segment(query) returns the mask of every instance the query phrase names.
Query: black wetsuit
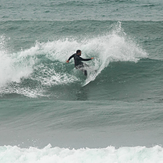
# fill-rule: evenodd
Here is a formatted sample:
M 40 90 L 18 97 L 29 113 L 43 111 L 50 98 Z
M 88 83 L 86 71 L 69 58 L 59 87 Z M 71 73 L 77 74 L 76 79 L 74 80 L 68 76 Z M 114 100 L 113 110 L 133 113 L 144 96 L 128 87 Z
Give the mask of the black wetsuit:
M 87 76 L 87 71 L 83 69 L 84 67 L 84 65 L 82 61 L 87 61 L 91 60 L 91 58 L 87 59 L 84 59 L 80 57 L 80 56 L 75 53 L 76 54 L 72 54 L 74 55 L 70 56 L 68 60 L 72 60 L 70 59 L 74 58 L 75 66 L 76 69 L 81 69 L 84 73 L 85 76 Z

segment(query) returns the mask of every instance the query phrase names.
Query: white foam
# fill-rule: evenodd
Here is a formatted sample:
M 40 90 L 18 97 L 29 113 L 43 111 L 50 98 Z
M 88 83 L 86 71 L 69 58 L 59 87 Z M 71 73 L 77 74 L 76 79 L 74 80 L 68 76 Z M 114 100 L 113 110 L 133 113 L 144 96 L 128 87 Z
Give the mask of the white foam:
M 118 22 L 116 26 L 113 29 L 113 30 L 108 33 L 101 36 L 97 36 L 92 38 L 84 38 L 80 40 L 71 39 L 67 38 L 63 40 L 58 40 L 50 42 L 42 43 L 36 42 L 36 43 L 35 47 L 33 47 L 29 50 L 23 52 L 27 54 L 30 53 L 27 51 L 30 51 L 31 55 L 41 54 L 45 54 L 47 58 L 49 58 L 52 60 L 58 60 L 62 62 L 65 62 L 69 56 L 73 54 L 77 49 L 81 49 L 83 53 L 82 56 L 85 57 L 95 57 L 95 61 L 98 66 L 100 67 L 104 67 L 108 66 L 109 63 L 115 61 L 115 62 L 120 61 L 129 61 L 136 62 L 140 59 L 148 56 L 148 54 L 136 43 L 124 33 L 120 22 Z
M 79 81 L 79 77 L 78 79 L 77 77 L 66 72 L 61 72 L 63 71 L 57 72 L 55 71 L 55 67 L 57 67 L 57 64 L 53 64 L 52 66 L 48 67 L 49 66 L 40 65 L 35 68 L 36 71 L 40 73 L 36 74 L 33 78 L 32 76 L 31 79 L 39 81 L 41 84 L 42 85 L 46 86 L 59 85 L 69 84 L 74 82 Z M 51 68 L 52 67 L 54 68 Z M 43 71 L 40 71 L 41 70 Z
M 42 88 L 38 87 L 37 87 L 34 89 L 29 87 L 25 87 L 23 88 L 19 86 L 20 85 L 15 83 L 14 85 L 10 85 L 6 87 L 2 87 L 0 90 L 0 94 L 16 94 L 23 95 L 28 97 L 33 98 L 44 96 L 49 96 L 44 94 L 45 92 Z
M 106 148 L 98 148 L 90 149 L 90 148 L 72 149 L 55 147 L 51 147 L 51 145 L 49 145 L 42 149 L 39 149 L 34 147 L 26 148 L 22 148 L 15 146 L 1 146 L 0 149 L 0 157 L 1 163 L 12 163 L 10 162 L 19 163 L 72 163 L 162 163 L 163 157 L 163 148 L 159 146 L 155 146 L 150 148 L 144 147 L 138 146 L 140 147 L 123 147 L 116 149 L 117 148 L 111 146 Z
M 27 61 L 24 57 L 19 55 L 19 53 L 15 53 L 11 54 L 7 51 L 4 45 L 4 43 L 1 43 L 0 46 L 0 59 L 1 57 L 0 64 L 0 88 L 11 82 L 16 82 L 18 83 L 22 77 L 25 77 L 30 76 L 28 75 L 32 73 L 32 65 L 35 63 L 30 60 Z M 0 40 L 1 41 L 3 41 L 2 37 Z

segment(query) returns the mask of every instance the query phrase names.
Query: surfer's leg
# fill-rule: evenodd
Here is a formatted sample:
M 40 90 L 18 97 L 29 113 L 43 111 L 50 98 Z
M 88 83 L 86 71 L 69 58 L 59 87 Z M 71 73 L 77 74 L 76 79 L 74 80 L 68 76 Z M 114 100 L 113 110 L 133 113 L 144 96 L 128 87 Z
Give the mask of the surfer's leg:
M 86 77 L 87 77 L 88 73 L 87 72 L 87 68 L 89 68 L 89 65 L 88 65 L 84 63 L 83 66 L 83 72 Z
M 87 70 L 85 70 L 83 71 L 85 76 L 87 76 Z
M 79 65 L 75 67 L 77 68 L 75 69 L 77 69 L 81 70 L 86 77 L 87 77 L 87 70 L 83 67 L 86 67 L 83 65 Z M 86 65 L 87 68 L 89 66 L 87 65 Z

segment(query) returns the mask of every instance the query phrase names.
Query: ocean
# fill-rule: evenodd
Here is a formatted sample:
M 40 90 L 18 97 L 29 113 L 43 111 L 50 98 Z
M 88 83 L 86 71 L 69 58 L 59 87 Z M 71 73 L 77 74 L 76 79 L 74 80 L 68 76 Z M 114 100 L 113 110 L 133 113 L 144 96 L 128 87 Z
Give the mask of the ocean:
M 1 0 L 0 5 L 0 163 L 121 163 L 163 163 L 163 64 L 163 1 L 159 0 L 66 0 L 58 1 L 60 0 L 30 0 L 26 1 L 18 0 Z M 82 51 L 81 57 L 86 58 L 95 57 L 91 61 L 83 62 L 90 66 L 87 68 L 88 74 L 87 78 L 83 75 L 82 71 L 75 69 L 73 59 L 67 64 L 66 60 L 79 49 Z

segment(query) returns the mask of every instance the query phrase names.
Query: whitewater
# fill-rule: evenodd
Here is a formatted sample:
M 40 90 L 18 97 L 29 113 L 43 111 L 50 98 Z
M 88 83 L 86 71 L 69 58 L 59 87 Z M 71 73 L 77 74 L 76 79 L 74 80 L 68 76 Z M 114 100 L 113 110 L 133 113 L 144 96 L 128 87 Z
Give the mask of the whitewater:
M 59 147 L 52 148 L 51 145 L 47 145 L 44 149 L 39 149 L 32 147 L 28 149 L 16 147 L 8 146 L 0 147 L 1 152 L 0 155 L 0 160 L 5 163 L 13 162 L 16 163 L 42 163 L 46 162 L 51 163 L 61 163 L 68 162 L 83 163 L 81 162 L 88 163 L 102 163 L 100 162 L 106 163 L 110 162 L 114 163 L 118 162 L 121 163 L 125 162 L 126 163 L 138 163 L 136 162 L 145 163 L 152 163 L 154 162 L 161 163 L 163 158 L 163 150 L 160 146 L 156 146 L 152 148 L 140 147 L 122 147 L 118 149 L 114 147 L 110 147 L 99 149 L 91 149 L 87 148 L 77 149 L 59 148 Z

